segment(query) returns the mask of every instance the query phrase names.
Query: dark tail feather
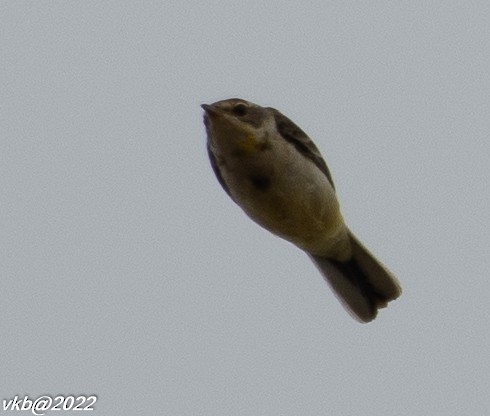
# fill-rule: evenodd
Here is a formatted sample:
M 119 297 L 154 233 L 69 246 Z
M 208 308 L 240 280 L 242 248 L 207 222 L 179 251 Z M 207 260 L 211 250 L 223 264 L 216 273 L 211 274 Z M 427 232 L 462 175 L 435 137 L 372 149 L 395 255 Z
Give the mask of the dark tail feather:
M 363 322 L 370 322 L 376 317 L 378 309 L 387 306 L 388 302 L 397 298 L 401 293 L 401 289 L 396 279 L 359 241 L 351 232 L 351 238 L 353 254 L 352 258 L 346 262 L 341 262 L 322 257 L 309 255 L 345 307 L 355 318 Z

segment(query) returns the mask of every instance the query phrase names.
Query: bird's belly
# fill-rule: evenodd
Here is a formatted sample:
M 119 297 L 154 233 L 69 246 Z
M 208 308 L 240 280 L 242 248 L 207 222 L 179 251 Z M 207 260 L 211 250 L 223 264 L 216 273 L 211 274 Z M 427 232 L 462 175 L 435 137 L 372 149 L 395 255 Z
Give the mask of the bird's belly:
M 271 232 L 293 243 L 309 253 L 320 255 L 327 255 L 334 251 L 334 247 L 338 241 L 345 238 L 346 230 L 339 208 L 338 202 L 333 188 L 325 175 L 309 161 L 307 166 L 296 170 L 294 165 L 288 166 L 282 171 L 269 171 L 265 169 L 251 169 L 247 172 L 233 178 L 236 186 L 232 186 L 234 199 L 253 220 Z

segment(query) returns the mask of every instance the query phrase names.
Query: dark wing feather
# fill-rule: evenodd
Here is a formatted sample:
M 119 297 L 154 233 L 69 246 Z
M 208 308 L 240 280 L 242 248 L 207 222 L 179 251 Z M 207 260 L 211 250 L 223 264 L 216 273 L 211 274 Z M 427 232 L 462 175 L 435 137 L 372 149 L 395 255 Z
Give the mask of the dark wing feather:
M 277 110 L 273 108 L 268 108 L 273 112 L 277 128 L 282 137 L 289 142 L 294 145 L 296 149 L 309 159 L 325 174 L 333 188 L 335 189 L 334 183 L 328 168 L 319 150 L 310 138 L 292 121 Z
M 208 140 L 207 147 L 208 154 L 212 168 L 218 180 L 222 187 L 225 191 L 230 197 L 230 198 L 234 200 L 222 176 L 219 168 L 219 164 L 215 156 L 210 147 L 209 141 Z

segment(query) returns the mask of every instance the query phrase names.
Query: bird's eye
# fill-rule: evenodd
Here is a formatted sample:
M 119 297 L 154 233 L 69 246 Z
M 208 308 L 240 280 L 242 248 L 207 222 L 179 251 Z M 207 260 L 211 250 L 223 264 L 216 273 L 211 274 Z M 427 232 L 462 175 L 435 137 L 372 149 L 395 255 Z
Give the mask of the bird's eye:
M 238 116 L 243 116 L 247 114 L 248 109 L 246 105 L 242 103 L 239 103 L 233 107 L 233 113 Z

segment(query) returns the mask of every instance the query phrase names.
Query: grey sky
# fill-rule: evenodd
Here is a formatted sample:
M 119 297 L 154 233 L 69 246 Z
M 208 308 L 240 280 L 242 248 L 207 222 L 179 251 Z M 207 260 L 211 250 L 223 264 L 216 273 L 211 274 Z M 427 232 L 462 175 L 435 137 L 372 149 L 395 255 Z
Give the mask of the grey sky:
M 490 56 L 489 1 L 457 2 L 452 0 L 427 2 L 279 2 L 173 1 L 151 2 L 107 1 L 2 2 L 0 6 L 0 156 L 0 269 L 2 288 L 0 307 L 0 400 L 19 395 L 98 394 L 95 414 L 230 415 L 484 415 L 490 411 L 489 305 L 490 235 Z M 345 312 L 308 258 L 293 246 L 269 234 L 248 219 L 220 188 L 207 161 L 200 103 L 236 96 L 279 109 L 310 135 L 324 155 L 332 173 L 347 222 L 365 244 L 396 273 L 405 292 L 370 324 L 360 325 Z

